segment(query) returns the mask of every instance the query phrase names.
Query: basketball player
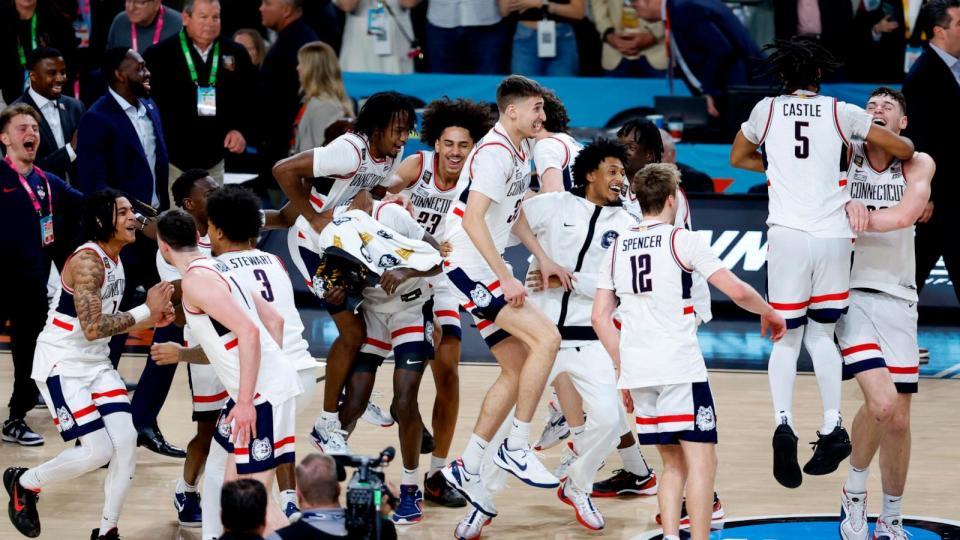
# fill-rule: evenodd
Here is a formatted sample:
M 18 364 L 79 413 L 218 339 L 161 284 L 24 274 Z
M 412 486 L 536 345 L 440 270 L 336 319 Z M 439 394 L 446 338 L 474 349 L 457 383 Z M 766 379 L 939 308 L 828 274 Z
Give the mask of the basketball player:
M 777 428 L 773 440 L 775 479 L 786 487 L 797 488 L 803 480 L 797 460 L 797 438 L 792 419 L 792 395 L 801 341 L 812 358 L 825 412 L 813 455 L 803 469 L 809 475 L 831 474 L 850 453 L 850 442 L 840 416 L 842 363 L 834 341 L 835 324 L 849 304 L 851 241 L 866 223 L 865 213 L 851 204 L 847 172 L 851 139 L 864 139 L 902 160 L 913 156 L 912 142 L 877 124 L 859 107 L 816 94 L 823 74 L 836 65 L 829 52 L 814 41 L 800 37 L 788 41 L 778 41 L 764 49 L 772 52 L 767 62 L 777 72 L 785 93 L 775 98 L 765 98 L 755 106 L 748 121 L 743 124 L 730 152 L 733 166 L 767 174 L 769 195 L 767 279 L 769 301 L 788 321 L 789 330 L 785 338 L 773 346 L 768 369 Z
M 537 141 L 533 151 L 534 160 L 540 184 L 540 193 L 568 191 L 572 188 L 571 168 L 582 147 L 569 133 L 569 117 L 564 105 L 553 92 L 547 91 L 544 94 L 544 111 L 545 119 L 542 130 L 537 134 Z
M 218 444 L 212 447 L 208 456 L 204 482 L 218 485 L 239 476 L 255 478 L 271 490 L 275 468 L 280 464 L 294 462 L 295 398 L 302 390 L 296 371 L 277 345 L 283 342 L 284 319 L 262 296 L 244 287 L 237 276 L 226 264 L 203 256 L 197 249 L 197 228 L 192 218 L 180 209 L 163 213 L 158 222 L 158 243 L 164 260 L 176 267 L 181 274 L 182 304 L 192 336 L 202 348 L 205 358 L 213 367 L 230 397 L 221 413 L 214 438 Z M 269 505 L 267 512 L 267 528 L 272 530 L 289 523 L 275 505 Z M 219 515 L 208 511 L 204 513 L 204 539 L 218 534 Z M 210 237 L 222 235 L 221 229 L 212 220 L 207 226 Z M 218 497 L 205 493 L 204 504 L 219 503 Z
M 917 300 L 913 225 L 921 215 L 929 198 L 935 166 L 928 154 L 916 153 L 909 161 L 902 161 L 870 143 L 854 143 L 850 196 L 870 210 L 868 231 L 859 235 L 854 251 L 849 312 L 838 322 L 837 335 L 844 361 L 844 378 L 856 377 L 866 400 L 859 410 L 852 425 L 852 450 L 847 481 L 841 495 L 841 537 L 847 540 L 866 540 L 869 534 L 866 507 L 866 485 L 871 461 L 879 448 L 883 501 L 873 538 L 888 540 L 905 540 L 900 508 L 910 457 L 910 397 L 918 391 Z M 898 133 L 907 126 L 903 93 L 882 86 L 872 92 L 866 108 L 874 123 Z
M 696 336 L 691 274 L 697 271 L 744 309 L 761 316 L 761 335 L 769 331 L 774 342 L 785 333 L 785 320 L 750 287 L 725 268 L 703 238 L 686 229 L 673 225 L 677 210 L 676 195 L 680 172 L 671 164 L 649 164 L 634 177 L 631 187 L 645 212 L 644 221 L 620 229 L 602 261 L 592 315 L 592 323 L 601 342 L 613 358 L 625 404 L 635 413 L 640 444 L 656 444 L 665 465 L 659 479 L 658 497 L 665 539 L 679 540 L 682 497 L 685 491 L 693 540 L 709 539 L 716 468 L 717 418 L 705 365 Z M 611 317 L 618 308 L 622 318 L 622 332 L 617 330 Z
M 117 312 L 125 283 L 124 269 L 119 257 L 120 250 L 135 241 L 136 231 L 142 228 L 127 198 L 112 190 L 102 190 L 89 195 L 83 205 L 83 244 L 75 250 L 65 264 L 61 277 L 62 290 L 58 304 L 50 309 L 46 325 L 38 338 L 31 377 L 35 382 L 65 443 L 79 438 L 79 445 L 68 448 L 53 459 L 33 468 L 11 467 L 4 472 L 4 485 L 10 497 L 8 514 L 13 525 L 23 535 L 33 538 L 41 534 L 37 502 L 40 491 L 56 483 L 68 482 L 109 463 L 104 483 L 105 502 L 99 529 L 94 530 L 92 538 L 119 539 L 117 522 L 135 471 L 137 433 L 133 425 L 129 400 L 123 381 L 108 359 L 110 337 L 137 329 L 166 325 L 173 321 L 173 308 L 170 302 L 173 286 L 163 281 L 149 289 L 145 303 L 127 312 Z
M 563 502 L 572 506 L 579 523 L 592 530 L 604 529 L 604 518 L 590 498 L 595 476 L 607 454 L 615 447 L 626 418 L 617 396 L 614 366 L 591 326 L 590 319 L 599 266 L 608 248 L 615 240 L 617 231 L 636 223 L 622 208 L 620 197 L 623 187 L 623 164 L 626 160 L 626 150 L 616 142 L 599 139 L 578 151 L 570 178 L 573 188 L 569 191 L 542 193 L 523 202 L 523 210 L 531 228 L 547 255 L 566 267 L 573 268 L 573 290 L 563 290 L 556 279 L 530 294 L 530 300 L 554 321 L 561 335 L 561 345 L 549 381 L 562 372 L 570 378 L 589 420 L 585 427 L 582 415 L 570 417 L 571 440 L 567 443 L 569 451 L 577 458 L 568 469 L 556 472 L 562 483 L 558 495 Z M 561 169 L 551 168 L 548 175 L 560 178 Z M 547 139 L 537 142 L 538 149 Z
M 509 436 L 500 443 L 494 462 L 529 485 L 546 488 L 555 487 L 560 483 L 540 462 L 529 448 L 529 425 L 551 369 L 560 341 L 560 335 L 550 320 L 538 308 L 524 302 L 526 291 L 501 256 L 512 231 L 537 258 L 544 280 L 556 275 L 566 289 L 570 288 L 570 274 L 546 255 L 533 235 L 523 213 L 521 204 L 530 180 L 531 138 L 541 129 L 543 120 L 543 88 L 537 83 L 521 76 L 512 75 L 502 80 L 497 89 L 497 104 L 501 119 L 470 153 L 458 186 L 458 201 L 447 217 L 446 234 L 452 250 L 443 268 L 461 305 L 476 317 L 478 328 L 501 367 L 501 374 L 487 393 L 471 437 L 463 455 L 442 470 L 445 479 L 486 516 L 495 517 L 496 510 L 479 474 L 484 451 L 515 403 L 516 410 Z
M 288 246 L 294 263 L 311 290 L 314 271 L 319 263 L 319 253 L 315 237 L 332 218 L 332 210 L 348 202 L 360 191 L 390 184 L 394 170 L 399 165 L 407 138 L 415 123 L 416 113 L 407 98 L 395 92 L 381 92 L 371 96 L 361 108 L 352 131 L 337 138 L 329 144 L 282 160 L 275 165 L 273 173 L 291 204 L 300 215 L 288 234 Z M 326 306 L 338 329 L 338 336 L 329 350 L 325 376 L 323 409 L 310 436 L 317 447 L 329 455 L 350 454 L 337 413 L 338 400 L 353 361 L 362 344 L 364 336 L 363 321 L 359 315 L 338 307 Z
M 420 138 L 423 143 L 433 147 L 433 151 L 421 151 L 406 158 L 397 171 L 398 180 L 389 190 L 393 192 L 401 191 L 411 200 L 417 220 L 426 231 L 435 238 L 443 238 L 445 217 L 457 195 L 456 187 L 467 156 L 480 138 L 490 129 L 492 122 L 487 107 L 468 100 L 442 98 L 429 103 L 422 115 Z M 450 291 L 448 282 L 443 275 L 427 278 L 432 288 L 434 315 L 440 323 L 442 336 L 436 350 L 436 356 L 430 364 L 437 392 L 432 416 L 435 444 L 429 470 L 424 480 L 424 493 L 426 500 L 448 507 L 463 507 L 467 502 L 443 480 L 440 471 L 446 463 L 455 428 L 459 405 L 459 389 L 458 366 L 460 358 L 461 334 L 459 303 Z

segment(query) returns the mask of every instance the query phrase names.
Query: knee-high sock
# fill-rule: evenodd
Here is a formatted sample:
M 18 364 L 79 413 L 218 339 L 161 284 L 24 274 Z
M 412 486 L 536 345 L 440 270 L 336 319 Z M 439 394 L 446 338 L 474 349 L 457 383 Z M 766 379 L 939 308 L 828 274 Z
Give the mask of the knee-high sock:
M 778 426 L 786 416 L 787 422 L 793 427 L 792 412 L 793 391 L 797 372 L 797 362 L 804 333 L 804 327 L 789 329 L 779 342 L 774 343 L 768 365 L 768 375 L 774 409 L 775 422 Z
M 218 442 L 214 441 L 211 446 L 205 465 L 204 471 L 201 502 L 202 520 L 202 540 L 209 540 L 217 538 L 223 534 L 223 530 L 220 513 L 220 494 L 223 483 L 227 462 L 228 454 Z
M 104 485 L 105 499 L 100 531 L 104 534 L 117 525 L 121 509 L 133 480 L 136 464 L 137 432 L 132 422 L 132 416 L 128 413 L 120 412 L 102 417 L 111 442 L 112 453 Z
M 834 340 L 835 323 L 826 324 L 808 321 L 803 341 L 805 347 L 811 357 L 821 396 L 823 408 L 823 424 L 820 431 L 824 434 L 831 432 L 840 420 L 840 412 L 842 377 L 842 359 Z
M 81 445 L 69 447 L 54 458 L 36 467 L 29 469 L 21 478 L 20 482 L 23 487 L 35 490 L 44 488 L 51 484 L 66 482 L 98 468 L 105 464 L 111 457 L 113 447 L 109 436 L 103 428 L 80 437 Z

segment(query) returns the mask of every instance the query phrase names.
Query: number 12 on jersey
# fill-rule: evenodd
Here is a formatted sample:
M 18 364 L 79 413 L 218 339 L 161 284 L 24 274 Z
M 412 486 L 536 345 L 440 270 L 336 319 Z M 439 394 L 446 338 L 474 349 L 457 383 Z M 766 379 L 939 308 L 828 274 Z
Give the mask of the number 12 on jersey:
M 652 281 L 649 276 L 652 270 L 651 265 L 651 258 L 650 254 L 635 255 L 630 257 L 630 263 L 632 274 L 632 278 L 633 290 L 635 294 L 646 293 L 652 291 Z

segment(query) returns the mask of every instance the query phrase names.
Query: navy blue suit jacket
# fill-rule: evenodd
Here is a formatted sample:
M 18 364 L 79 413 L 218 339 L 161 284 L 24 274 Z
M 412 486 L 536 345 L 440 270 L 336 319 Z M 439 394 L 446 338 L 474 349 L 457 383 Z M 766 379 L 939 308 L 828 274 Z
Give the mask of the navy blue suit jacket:
M 152 175 L 142 144 L 129 118 L 111 93 L 107 92 L 93 104 L 81 120 L 78 133 L 77 164 L 77 187 L 85 194 L 109 187 L 122 191 L 144 203 L 150 205 L 153 197 L 154 176 L 156 180 L 156 194 L 160 204 L 158 210 L 165 210 L 169 207 L 168 182 L 169 160 L 159 114 L 155 103 L 149 98 L 141 99 L 153 124 L 156 138 L 156 164 Z
M 68 172 L 73 179 L 75 171 L 65 146 L 57 147 L 56 140 L 52 130 L 45 117 L 41 114 L 40 126 L 41 136 L 36 158 L 36 164 L 46 172 L 51 172 L 62 178 L 67 178 Z M 60 107 L 58 109 L 65 143 L 70 144 L 73 135 L 77 128 L 86 109 L 80 101 L 64 94 L 59 100 Z M 39 107 L 27 91 L 12 104 L 23 103 L 28 104 L 39 112 Z
M 718 0 L 666 0 L 672 35 L 687 65 L 702 85 L 704 93 L 713 96 L 725 95 L 727 86 L 760 83 L 753 78 L 759 61 L 764 56 L 747 29 L 725 4 Z

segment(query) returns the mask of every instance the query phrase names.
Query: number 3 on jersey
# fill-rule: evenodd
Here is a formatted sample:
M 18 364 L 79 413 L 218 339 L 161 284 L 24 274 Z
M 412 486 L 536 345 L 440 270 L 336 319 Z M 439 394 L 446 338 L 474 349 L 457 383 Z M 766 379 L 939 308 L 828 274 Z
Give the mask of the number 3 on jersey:
M 419 216 L 417 220 L 426 231 L 428 233 L 432 235 L 435 234 L 437 228 L 441 222 L 443 216 L 440 214 L 428 212 L 420 212 Z
M 274 297 L 271 285 L 265 271 L 261 269 L 254 269 L 253 273 L 256 280 L 262 283 L 263 289 L 261 290 L 261 294 L 264 299 L 269 302 L 274 302 Z

